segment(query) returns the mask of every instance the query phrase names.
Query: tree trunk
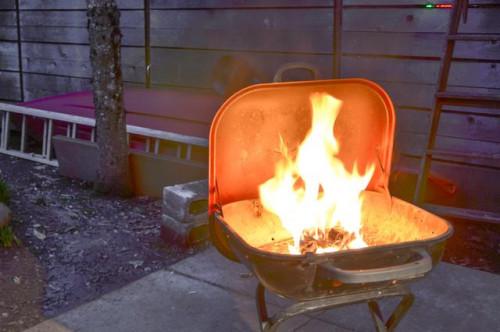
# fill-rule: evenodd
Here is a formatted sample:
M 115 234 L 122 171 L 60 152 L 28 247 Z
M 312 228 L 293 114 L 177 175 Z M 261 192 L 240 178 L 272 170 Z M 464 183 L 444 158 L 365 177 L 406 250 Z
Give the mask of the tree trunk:
M 96 137 L 98 148 L 98 170 L 97 179 L 94 187 L 97 192 L 116 194 L 126 196 L 131 194 L 131 188 L 128 159 L 128 145 L 126 131 L 126 123 L 123 102 L 123 85 L 121 67 L 121 50 L 120 13 L 114 0 L 87 0 L 88 9 L 87 13 L 90 48 L 90 57 L 92 69 L 92 78 L 93 96 L 95 108 L 96 128 Z

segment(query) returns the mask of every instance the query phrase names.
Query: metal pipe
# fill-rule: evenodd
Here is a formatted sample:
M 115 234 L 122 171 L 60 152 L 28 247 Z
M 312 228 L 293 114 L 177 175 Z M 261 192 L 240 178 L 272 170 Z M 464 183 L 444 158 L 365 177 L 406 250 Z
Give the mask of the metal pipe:
M 2 115 L 2 135 L 1 133 L 2 140 L 0 143 L 0 148 L 7 150 L 9 133 L 9 112 L 3 112 Z
M 332 70 L 333 78 L 341 78 L 341 71 L 342 43 L 341 39 L 342 35 L 342 20 L 343 0 L 334 0 L 334 15 L 333 36 L 333 40 L 332 47 L 333 57 Z
M 48 123 L 47 136 L 46 155 L 46 159 L 49 160 L 51 159 L 51 146 L 52 140 L 53 124 L 53 120 L 49 118 Z
M 24 101 L 24 83 L 23 74 L 22 53 L 21 28 L 20 23 L 20 7 L 19 0 L 15 0 L 16 16 L 16 23 L 17 37 L 18 59 L 19 80 L 20 84 L 20 91 L 21 101 Z
M 28 116 L 52 119 L 55 121 L 60 121 L 78 125 L 95 127 L 95 119 L 61 113 L 59 113 L 23 106 L 4 103 L 0 103 L 0 111 L 11 112 L 17 114 L 24 114 Z M 195 145 L 197 146 L 208 147 L 208 139 L 197 137 L 159 130 L 147 128 L 131 125 L 127 125 L 127 133 L 137 135 L 158 138 L 163 140 Z
M 9 128 L 10 122 L 10 112 L 6 112 L 5 115 L 5 132 L 4 145 L 4 149 L 7 150 L 9 149 L 9 136 L 10 132 Z
M 42 142 L 42 158 L 44 158 L 46 154 L 47 135 L 47 119 L 44 119 L 43 131 Z
M 0 103 L 0 122 L 1 126 L 0 139 L 0 147 L 1 153 L 42 163 L 58 167 L 58 160 L 51 159 L 52 135 L 55 121 L 66 122 L 66 135 L 69 137 L 76 137 L 77 131 L 77 126 L 92 127 L 91 140 L 95 140 L 95 119 L 42 110 L 16 105 L 4 103 Z M 176 153 L 179 159 L 183 154 L 183 146 L 187 145 L 186 157 L 189 159 L 192 146 L 208 147 L 208 140 L 204 138 L 184 135 L 170 132 L 129 125 L 127 125 L 127 142 L 130 142 L 130 135 L 137 135 L 145 137 L 150 140 L 149 149 L 151 151 L 151 140 L 154 140 L 154 153 L 159 155 L 160 149 L 160 141 L 168 141 L 177 143 L 177 149 Z M 40 118 L 44 123 L 43 127 L 42 154 L 24 152 L 26 147 L 27 139 L 27 125 L 29 125 L 28 117 Z M 19 150 L 15 149 L 8 150 L 9 124 L 10 113 L 16 114 L 22 116 L 21 133 L 21 145 Z
M 154 154 L 158 154 L 159 152 L 159 148 L 160 140 L 157 138 L 155 138 L 154 149 Z
M 21 134 L 20 151 L 23 152 L 25 151 L 26 143 L 26 115 L 22 115 Z
M 150 30 L 150 0 L 144 0 L 144 36 L 145 58 L 145 84 L 146 88 L 151 88 L 151 53 Z
M 3 149 L 4 145 L 5 126 L 5 116 L 6 112 L 2 112 L 1 117 L 1 125 L 0 142 L 0 148 Z
M 186 155 L 185 159 L 187 160 L 191 160 L 192 149 L 192 145 L 188 144 L 187 147 Z
M 182 148 L 181 144 L 177 144 L 176 153 L 176 157 L 180 159 L 182 154 Z

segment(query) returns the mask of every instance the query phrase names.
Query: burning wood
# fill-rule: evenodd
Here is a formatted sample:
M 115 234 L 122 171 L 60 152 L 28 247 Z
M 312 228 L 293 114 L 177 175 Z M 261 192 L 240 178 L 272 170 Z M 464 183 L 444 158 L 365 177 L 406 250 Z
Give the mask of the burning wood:
M 252 200 L 252 202 L 254 214 L 257 217 L 261 217 L 263 212 L 263 207 L 259 200 Z
M 288 249 L 290 254 L 299 254 L 305 252 L 330 252 L 346 249 L 360 248 L 368 246 L 361 236 L 362 218 L 361 214 L 362 202 L 361 195 L 371 180 L 376 166 L 372 163 L 367 165 L 363 174 L 359 172 L 355 162 L 352 170 L 348 170 L 342 161 L 337 157 L 340 151 L 340 144 L 334 134 L 334 125 L 341 108 L 342 102 L 325 93 L 316 93 L 311 95 L 311 128 L 297 150 L 297 154 L 291 154 L 284 141 L 280 136 L 280 150 L 283 158 L 276 164 L 274 176 L 259 186 L 259 193 L 263 208 L 276 215 L 292 236 L 293 242 Z
M 341 229 L 332 228 L 326 233 L 326 237 L 324 233 L 313 234 L 306 232 L 300 242 L 300 254 L 310 253 L 325 252 L 341 250 L 348 249 L 348 244 L 355 239 L 355 234 L 346 231 Z

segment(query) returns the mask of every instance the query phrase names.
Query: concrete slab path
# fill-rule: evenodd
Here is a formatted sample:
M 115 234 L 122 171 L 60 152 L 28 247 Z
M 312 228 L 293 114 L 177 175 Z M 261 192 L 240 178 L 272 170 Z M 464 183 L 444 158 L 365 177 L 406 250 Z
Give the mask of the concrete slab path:
M 178 263 L 165 270 L 153 273 L 116 291 L 27 330 L 31 332 L 67 331 L 92 332 L 118 331 L 122 332 L 177 331 L 259 331 L 256 313 L 254 295 L 256 281 L 242 265 L 231 263 L 211 248 Z M 412 288 L 416 296 L 413 307 L 398 327 L 398 331 L 500 331 L 500 276 L 449 264 L 441 263 L 428 277 L 414 284 Z M 299 316 L 282 324 L 280 331 L 374 331 L 367 305 L 357 304 L 307 316 Z M 268 301 L 271 312 L 284 307 L 290 302 L 272 295 Z M 383 311 L 394 305 L 397 299 L 382 300 L 381 306 Z

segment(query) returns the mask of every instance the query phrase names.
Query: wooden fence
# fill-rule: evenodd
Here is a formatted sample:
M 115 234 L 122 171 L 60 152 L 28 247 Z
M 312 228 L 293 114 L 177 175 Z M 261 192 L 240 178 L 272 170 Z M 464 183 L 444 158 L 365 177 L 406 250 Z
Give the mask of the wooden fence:
M 152 86 L 185 87 L 196 89 L 211 89 L 210 76 L 214 64 L 222 55 L 237 55 L 243 57 L 260 72 L 264 81 L 270 81 L 277 68 L 285 62 L 296 61 L 311 63 L 319 69 L 321 78 L 332 77 L 333 0 L 151 0 Z M 423 152 L 431 107 L 450 11 L 445 9 L 426 9 L 420 6 L 428 1 L 404 0 L 344 0 L 342 47 L 342 77 L 365 77 L 378 82 L 389 92 L 397 108 L 397 163 L 414 168 Z M 90 67 L 85 0 L 19 0 L 19 42 L 15 0 L 1 0 L 0 8 L 0 99 L 11 101 L 28 100 L 45 96 L 89 88 Z M 437 147 L 488 153 L 500 153 L 500 116 L 492 110 L 478 110 L 472 114 L 463 114 L 463 109 L 448 107 L 451 111 L 443 116 Z M 451 67 L 450 84 L 454 90 L 500 94 L 500 43 L 468 42 L 457 46 L 457 62 Z M 144 85 L 144 16 L 142 0 L 117 0 L 121 10 L 123 41 L 122 58 L 124 78 L 128 84 Z M 450 178 L 472 193 L 488 192 L 496 202 L 500 202 L 500 188 L 492 189 L 488 182 L 500 175 L 500 164 L 479 159 L 437 163 L 434 169 L 444 174 L 452 174 Z M 500 32 L 500 2 L 490 1 L 489 8 L 471 8 L 463 31 L 473 33 Z M 470 194 L 465 199 L 484 206 L 481 196 Z M 19 47 L 21 51 L 22 74 L 20 74 Z M 469 180 L 468 174 L 474 174 L 474 180 Z

